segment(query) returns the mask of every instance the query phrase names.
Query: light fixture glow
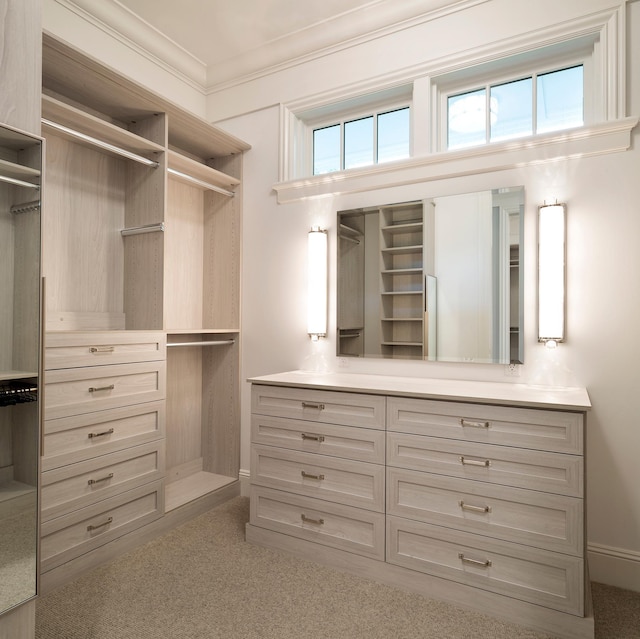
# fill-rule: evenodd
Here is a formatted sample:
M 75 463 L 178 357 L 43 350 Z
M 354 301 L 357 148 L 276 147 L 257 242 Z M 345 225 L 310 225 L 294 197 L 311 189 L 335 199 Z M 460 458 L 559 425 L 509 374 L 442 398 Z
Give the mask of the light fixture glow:
M 327 231 L 314 226 L 308 234 L 308 333 L 312 340 L 316 341 L 321 337 L 326 337 L 327 324 Z
M 566 208 L 564 204 L 557 204 L 549 205 L 539 206 L 538 236 L 538 340 L 545 343 L 550 347 L 554 347 L 565 338 L 565 295 L 566 213 Z

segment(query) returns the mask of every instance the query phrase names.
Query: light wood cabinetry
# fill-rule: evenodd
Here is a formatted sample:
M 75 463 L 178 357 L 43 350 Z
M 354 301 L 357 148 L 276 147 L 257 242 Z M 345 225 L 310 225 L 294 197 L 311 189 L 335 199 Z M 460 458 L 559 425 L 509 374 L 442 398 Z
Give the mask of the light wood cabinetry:
M 588 395 L 580 389 L 539 389 L 518 385 L 341 374 L 312 375 L 293 372 L 252 379 L 252 469 L 251 518 L 247 528 L 247 540 L 280 549 L 514 621 L 562 637 L 594 637 L 585 553 L 584 446 Z
M 48 587 L 130 546 L 132 539 L 144 540 L 239 492 L 239 372 L 242 154 L 249 146 L 46 34 L 43 40 L 43 132 L 47 142 L 46 188 L 51 197 L 45 225 L 47 392 L 44 473 L 43 586 Z M 100 495 L 100 502 L 90 502 L 89 495 Z M 115 514 L 100 509 L 108 504 Z

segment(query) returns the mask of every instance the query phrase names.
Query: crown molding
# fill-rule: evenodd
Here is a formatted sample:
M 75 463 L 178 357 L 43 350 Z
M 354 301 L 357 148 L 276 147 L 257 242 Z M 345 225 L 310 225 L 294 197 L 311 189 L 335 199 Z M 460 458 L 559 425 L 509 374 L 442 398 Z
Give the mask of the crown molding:
M 65 9 L 74 13 L 93 27 L 102 31 L 116 41 L 175 76 L 201 93 L 205 92 L 207 69 L 205 63 L 200 60 L 125 7 L 116 0 L 49 0 L 60 5 Z

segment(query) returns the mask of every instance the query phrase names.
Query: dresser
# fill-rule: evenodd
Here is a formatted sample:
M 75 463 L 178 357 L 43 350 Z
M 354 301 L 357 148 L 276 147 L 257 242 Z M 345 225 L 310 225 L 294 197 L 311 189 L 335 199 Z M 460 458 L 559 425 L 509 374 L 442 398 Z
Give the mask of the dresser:
M 585 551 L 585 430 L 590 401 L 584 388 L 554 389 L 517 384 L 410 378 L 352 374 L 315 374 L 298 371 L 252 378 L 251 513 L 246 533 L 249 542 L 289 551 L 297 555 L 563 637 L 593 637 L 594 630 Z

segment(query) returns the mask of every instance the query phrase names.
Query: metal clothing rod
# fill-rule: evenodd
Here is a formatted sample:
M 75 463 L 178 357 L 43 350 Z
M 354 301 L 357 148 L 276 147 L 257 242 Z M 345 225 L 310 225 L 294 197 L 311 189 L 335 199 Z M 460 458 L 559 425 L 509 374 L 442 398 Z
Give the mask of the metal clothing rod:
M 42 117 L 41 122 L 45 125 L 66 133 L 74 137 L 90 143 L 95 146 L 112 152 L 124 157 L 153 168 L 157 168 L 160 163 L 122 148 L 103 141 L 70 128 L 46 119 Z
M 150 224 L 137 227 L 133 227 L 127 228 L 121 230 L 121 235 L 124 236 L 134 235 L 146 233 L 157 232 L 164 232 L 165 228 L 164 222 L 159 222 L 161 223 Z
M 0 174 L 0 181 L 8 183 L 19 186 L 36 189 L 40 189 L 40 185 L 28 182 L 7 176 Z
M 360 244 L 360 240 L 351 237 L 343 234 L 339 234 L 340 239 L 342 239 L 359 245 Z
M 182 178 L 193 183 L 203 187 L 217 192 L 230 197 L 234 197 L 235 193 L 212 184 L 201 180 L 194 177 L 190 175 L 176 170 L 168 167 L 167 172 Z
M 40 208 L 40 200 L 34 200 L 36 201 L 27 202 L 20 204 L 15 204 L 10 207 L 10 212 L 13 214 L 17 214 L 36 210 Z
M 167 347 L 182 347 L 205 346 L 213 346 L 230 345 L 235 344 L 234 338 L 229 340 L 214 340 L 206 341 L 184 342 L 175 342 L 167 343 Z

